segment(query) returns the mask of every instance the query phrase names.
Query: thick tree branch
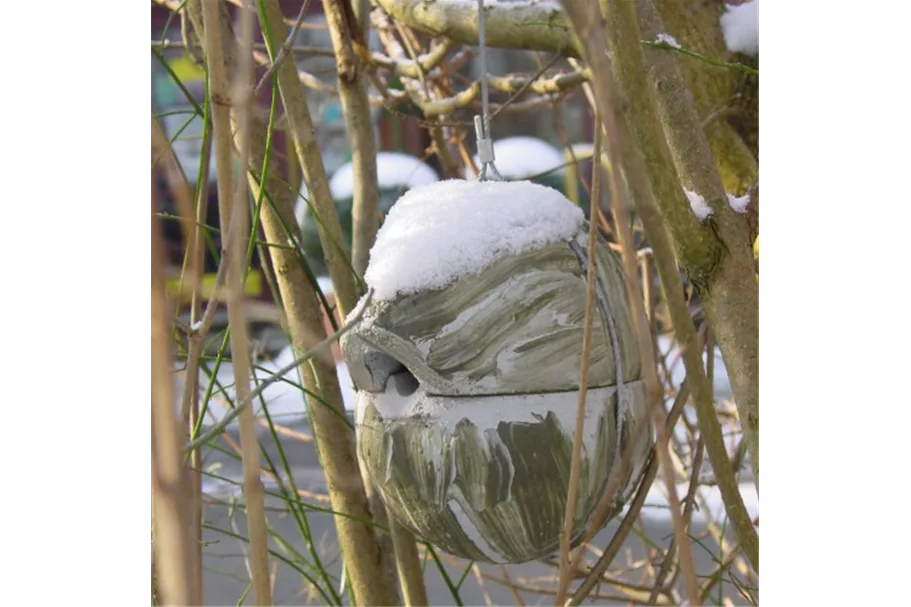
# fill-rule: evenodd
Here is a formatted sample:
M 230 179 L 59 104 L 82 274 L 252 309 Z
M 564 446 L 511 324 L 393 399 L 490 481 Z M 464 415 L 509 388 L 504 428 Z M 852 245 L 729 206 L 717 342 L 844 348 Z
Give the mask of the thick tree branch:
M 486 42 L 488 47 L 512 49 L 540 50 L 570 56 L 578 56 L 578 48 L 570 34 L 559 6 L 554 2 L 529 0 L 498 4 L 486 8 Z M 478 19 L 477 4 L 475 0 L 448 0 L 444 2 L 433 0 L 371 0 L 398 20 L 413 28 L 462 43 L 478 45 Z
M 352 157 L 354 189 L 352 207 L 352 246 L 351 261 L 355 272 L 361 277 L 366 270 L 369 259 L 369 252 L 374 243 L 380 220 L 379 193 L 377 182 L 376 146 L 369 102 L 365 66 L 359 65 L 354 45 L 362 41 L 365 32 L 361 32 L 349 0 L 323 0 L 323 6 L 329 27 L 332 44 L 335 51 L 340 101 Z
M 713 403 L 711 386 L 705 377 L 695 329 L 683 296 L 683 289 L 674 254 L 665 201 L 660 197 L 661 190 L 656 186 L 656 168 L 675 173 L 669 158 L 662 158 L 654 149 L 643 149 L 650 145 L 665 146 L 667 145 L 660 133 L 650 133 L 655 139 L 642 138 L 640 129 L 638 145 L 626 121 L 635 122 L 638 119 L 656 122 L 649 102 L 652 94 L 644 87 L 646 96 L 633 105 L 642 106 L 643 115 L 634 115 L 633 106 L 609 101 L 612 95 L 624 92 L 629 99 L 631 90 L 622 90 L 623 84 L 628 82 L 620 73 L 620 63 L 615 46 L 613 50 L 617 71 L 615 71 L 604 53 L 603 37 L 599 40 L 592 32 L 596 28 L 587 22 L 595 23 L 591 18 L 579 24 L 579 36 L 586 44 L 586 58 L 593 73 L 592 87 L 595 101 L 601 109 L 613 107 L 626 180 L 653 249 L 655 262 L 680 345 L 707 453 L 719 480 L 719 486 L 733 528 L 753 566 L 758 572 L 758 536 L 751 522 L 732 470 Z M 649 166 L 647 158 L 653 158 L 667 166 Z M 615 77 L 620 85 L 613 93 L 612 81 Z M 611 12 L 618 10 L 612 3 Z M 674 187 L 674 192 L 680 191 L 679 186 Z M 615 37 L 616 31 L 607 30 Z M 617 4 L 624 4 L 624 0 L 618 0 Z M 663 185 L 659 177 L 657 186 Z
M 347 244 L 342 234 L 335 202 L 331 195 L 326 174 L 309 110 L 301 88 L 298 83 L 298 74 L 295 63 L 286 59 L 278 67 L 276 75 L 289 126 L 288 132 L 294 143 L 294 147 L 305 178 L 314 212 L 317 217 L 318 230 L 326 265 L 331 279 L 341 315 L 345 316 L 355 305 L 357 294 L 349 260 Z M 272 55 L 276 54 L 287 32 L 277 0 L 265 0 L 261 15 L 264 37 L 273 50 Z
M 687 86 L 677 65 L 676 56 L 657 49 L 649 48 L 644 51 L 647 72 L 673 160 L 684 187 L 703 196 L 713 210 L 712 218 L 725 251 L 718 268 L 707 284 L 698 286 L 728 369 L 741 422 L 743 426 L 755 481 L 758 487 L 759 477 L 759 372 L 758 287 L 755 276 L 748 225 L 743 216 L 732 209 Z M 635 11 L 627 3 L 617 16 L 616 26 L 632 30 L 636 25 L 633 19 L 638 16 L 639 36 L 650 40 L 663 30 L 663 24 L 652 0 L 635 0 Z M 631 48 L 626 50 L 629 57 L 634 54 Z
M 758 236 L 759 230 L 759 182 L 758 177 L 749 189 L 747 193 L 750 197 L 746 210 L 747 221 L 750 231 L 750 240 L 755 241 Z
M 367 13 L 362 6 L 360 15 L 356 15 L 349 0 L 324 0 L 323 5 L 330 31 L 331 42 L 336 53 L 339 94 L 352 156 L 354 188 L 352 207 L 352 266 L 361 277 L 367 269 L 370 251 L 375 242 L 381 216 L 379 188 L 377 179 L 376 146 L 368 94 L 368 66 L 359 62 L 355 44 L 363 48 L 366 37 Z M 399 554 L 417 553 L 413 535 L 388 517 L 385 507 L 370 478 L 362 475 L 373 518 L 382 525 L 390 527 L 391 532 L 377 531 L 380 548 L 381 568 L 389 585 L 394 587 L 398 576 L 402 581 L 402 588 L 407 599 L 413 596 L 413 583 L 416 575 L 423 587 L 421 569 L 413 563 L 398 561 Z M 446 56 L 446 44 L 443 50 L 426 61 L 440 62 Z

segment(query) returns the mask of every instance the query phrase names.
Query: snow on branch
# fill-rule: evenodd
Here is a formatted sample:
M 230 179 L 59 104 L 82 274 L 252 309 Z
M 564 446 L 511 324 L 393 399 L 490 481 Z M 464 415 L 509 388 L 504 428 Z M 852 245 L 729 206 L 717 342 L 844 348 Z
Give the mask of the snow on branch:
M 492 0 L 486 0 L 486 42 L 489 47 L 511 49 L 539 50 L 575 57 L 580 55 L 564 19 L 560 6 L 550 1 L 518 0 L 507 2 Z M 416 29 L 463 43 L 476 45 L 478 41 L 478 16 L 476 0 L 372 0 L 379 6 L 396 19 Z

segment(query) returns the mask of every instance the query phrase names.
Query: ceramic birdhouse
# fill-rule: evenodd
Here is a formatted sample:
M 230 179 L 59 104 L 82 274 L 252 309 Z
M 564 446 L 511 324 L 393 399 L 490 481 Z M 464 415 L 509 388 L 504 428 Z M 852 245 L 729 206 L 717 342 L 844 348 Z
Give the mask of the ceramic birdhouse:
M 439 177 L 433 169 L 416 157 L 396 152 L 379 152 L 377 156 L 377 176 L 380 198 L 380 209 L 383 214 L 388 213 L 394 203 L 406 192 L 413 187 L 438 181 Z M 336 204 L 341 227 L 349 249 L 351 244 L 353 198 L 354 194 L 354 171 L 351 162 L 341 166 L 332 176 L 329 183 L 331 193 Z M 303 249 L 312 265 L 320 266 L 323 264 L 323 254 L 316 220 L 306 203 L 298 203 L 301 210 L 302 243 Z
M 587 225 L 580 209 L 554 189 L 528 182 L 481 182 L 450 180 L 411 189 L 392 209 L 378 235 L 365 278 L 374 294 L 359 323 L 342 338 L 342 350 L 358 392 L 356 415 L 358 457 L 392 515 L 419 536 L 454 555 L 493 563 L 520 563 L 543 557 L 558 550 L 566 505 L 580 378 L 586 293 Z M 639 358 L 620 261 L 605 243 L 597 243 L 596 287 L 597 313 L 594 318 L 582 445 L 581 483 L 572 541 L 578 541 L 626 448 L 633 440 L 631 465 L 615 493 L 612 516 L 619 512 L 641 477 L 652 443 L 651 431 L 637 432 L 647 421 Z

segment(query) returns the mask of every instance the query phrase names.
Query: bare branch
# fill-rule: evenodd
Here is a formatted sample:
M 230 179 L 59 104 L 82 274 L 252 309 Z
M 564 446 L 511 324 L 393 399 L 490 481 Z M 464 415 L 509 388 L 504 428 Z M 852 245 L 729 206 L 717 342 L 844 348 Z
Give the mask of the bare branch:
M 368 291 L 351 318 L 347 321 L 345 325 L 332 335 L 326 338 L 304 351 L 288 364 L 277 370 L 247 395 L 238 399 L 233 409 L 205 433 L 195 439 L 184 447 L 184 452 L 188 452 L 201 446 L 218 435 L 248 406 L 271 385 L 281 380 L 286 375 L 329 347 L 360 322 L 361 317 L 372 299 L 372 291 Z
M 353 179 L 355 185 L 352 204 L 352 237 L 351 260 L 354 271 L 362 276 L 366 269 L 369 259 L 369 252 L 374 244 L 380 221 L 379 192 L 377 184 L 376 145 L 368 98 L 367 83 L 364 66 L 358 64 L 356 46 L 360 45 L 364 35 L 360 30 L 350 5 L 338 0 L 324 0 L 323 5 L 329 28 L 333 47 L 336 52 L 336 62 L 340 102 L 352 155 Z
M 566 56 L 578 56 L 578 48 L 567 27 L 560 6 L 551 2 L 531 1 L 500 3 L 486 7 L 485 34 L 487 46 L 497 48 L 536 50 L 548 51 Z M 477 6 L 475 0 L 451 0 L 444 2 L 428 2 L 424 0 L 372 0 L 395 18 L 413 28 L 462 43 L 476 45 L 478 41 L 477 25 L 478 21 Z
M 715 232 L 725 251 L 711 275 L 696 286 L 712 294 L 704 298 L 705 307 L 714 328 L 730 377 L 741 422 L 743 426 L 755 482 L 759 484 L 759 349 L 758 286 L 755 279 L 749 228 L 742 215 L 731 208 L 700 119 L 691 101 L 692 97 L 674 56 L 660 50 L 650 48 L 643 53 L 641 47 L 618 49 L 618 61 L 628 63 L 627 73 L 639 72 L 633 80 L 645 82 L 644 74 L 648 76 L 672 159 L 684 188 L 702 195 L 713 211 L 710 221 L 716 225 Z M 635 0 L 635 8 L 629 4 L 617 16 L 618 20 L 628 14 L 627 30 L 651 39 L 663 30 L 663 24 L 652 0 Z
M 202 0 L 203 19 L 206 24 L 204 40 L 210 85 L 209 93 L 213 107 L 213 124 L 218 174 L 217 185 L 221 226 L 228 238 L 229 246 L 226 252 L 227 266 L 227 303 L 232 351 L 232 359 L 238 399 L 250 398 L 250 364 L 248 346 L 249 342 L 243 288 L 249 214 L 246 202 L 249 188 L 242 179 L 233 181 L 231 112 L 236 116 L 237 145 L 242 167 L 247 164 L 250 153 L 250 112 L 253 102 L 253 71 L 252 50 L 253 12 L 251 8 L 242 9 L 240 17 L 240 57 L 235 74 L 230 74 L 223 59 L 228 56 L 227 46 L 234 40 L 227 40 L 218 24 L 223 17 L 219 0 Z M 264 492 L 259 472 L 259 447 L 252 410 L 240 410 L 239 421 L 242 454 L 243 490 L 250 541 L 249 569 L 256 602 L 260 605 L 272 604 L 264 502 Z
M 449 39 L 439 44 L 426 54 L 419 56 L 416 61 L 407 59 L 389 57 L 377 52 L 371 53 L 371 59 L 377 65 L 389 70 L 397 77 L 421 78 L 421 74 L 427 74 L 442 63 L 446 56 L 454 47 L 455 43 Z
M 617 78 L 618 94 L 637 99 L 638 103 L 613 104 L 624 163 L 626 181 L 654 251 L 654 258 L 683 357 L 696 405 L 699 426 L 712 467 L 719 477 L 719 488 L 734 530 L 754 568 L 758 571 L 758 536 L 751 522 L 730 465 L 720 426 L 712 401 L 711 390 L 704 373 L 695 330 L 683 292 L 671 231 L 674 235 L 681 263 L 693 274 L 699 275 L 698 260 L 707 254 L 713 257 L 721 253 L 710 251 L 719 247 L 710 230 L 706 235 L 691 231 L 695 224 L 673 225 L 678 216 L 684 221 L 696 219 L 685 200 L 685 209 L 676 208 L 676 201 L 666 200 L 679 195 L 680 188 L 674 167 L 667 156 L 667 144 L 655 120 L 654 111 L 645 104 L 653 97 L 644 84 L 644 70 L 626 62 L 629 55 L 642 52 L 640 45 L 628 42 L 639 39 L 634 23 L 634 33 L 625 35 L 623 51 L 612 49 L 617 66 L 616 72 L 604 52 L 604 44 L 599 45 L 584 34 L 579 37 L 592 46 L 586 53 L 592 72 L 590 103 L 603 106 L 610 97 L 613 78 Z M 618 1 L 609 13 L 611 19 L 617 18 L 619 12 L 632 7 Z M 615 24 L 608 28 L 612 44 L 618 43 L 613 38 L 619 30 Z M 626 120 L 636 126 L 631 129 Z M 589 33 L 594 28 L 585 26 Z M 702 229 L 696 221 L 696 230 Z
M 564 601 L 570 578 L 574 572 L 570 557 L 570 540 L 574 526 L 581 470 L 581 455 L 582 437 L 584 430 L 585 408 L 589 377 L 590 350 L 593 315 L 595 300 L 596 269 L 597 263 L 596 246 L 599 240 L 598 229 L 598 218 L 600 211 L 598 203 L 601 193 L 601 172 L 599 164 L 595 163 L 593 167 L 592 186 L 592 203 L 589 224 L 586 277 L 587 287 L 584 314 L 583 345 L 580 369 L 580 378 L 568 493 L 565 511 L 563 532 L 560 539 L 559 584 L 557 594 L 557 605 Z M 593 145 L 594 153 L 600 157 L 601 153 L 601 130 L 597 125 L 599 121 L 596 113 L 596 128 Z M 618 374 L 618 383 L 622 380 Z
M 194 44 L 188 44 L 183 41 L 175 41 L 168 39 L 162 40 L 152 40 L 150 44 L 152 48 L 161 50 L 176 49 L 201 49 L 201 46 Z M 330 49 L 299 45 L 293 45 L 289 47 L 289 51 L 294 54 L 318 56 L 334 57 L 334 52 Z M 253 50 L 266 51 L 268 47 L 263 43 L 253 43 Z
M 296 37 L 305 17 L 310 4 L 310 0 L 306 0 L 302 3 L 301 8 L 295 23 L 288 35 L 287 39 L 273 61 L 266 73 L 262 76 L 255 89 L 255 93 L 259 92 L 264 84 L 274 73 L 277 67 L 293 47 Z
M 566 91 L 588 80 L 590 75 L 589 70 L 585 69 L 567 73 L 563 73 L 544 79 L 537 79 L 516 75 L 503 76 L 499 77 L 493 76 L 487 78 L 490 86 L 504 93 L 514 93 L 530 91 L 541 95 Z

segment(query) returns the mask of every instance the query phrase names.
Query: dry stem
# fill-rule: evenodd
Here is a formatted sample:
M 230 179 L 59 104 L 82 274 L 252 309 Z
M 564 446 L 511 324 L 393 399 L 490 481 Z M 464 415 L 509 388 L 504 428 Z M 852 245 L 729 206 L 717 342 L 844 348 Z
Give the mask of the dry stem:
M 556 604 L 561 606 L 565 601 L 565 595 L 572 572 L 570 560 L 570 543 L 575 521 L 581 470 L 581 450 L 585 414 L 591 346 L 591 338 L 595 297 L 596 267 L 596 248 L 599 238 L 597 227 L 599 208 L 597 203 L 600 199 L 601 185 L 600 171 L 598 163 L 594 163 L 592 181 L 592 211 L 590 215 L 587 254 L 588 261 L 586 281 L 587 287 L 584 316 L 583 347 L 581 357 L 580 379 L 569 483 L 563 530 L 560 540 L 559 588 L 557 593 Z M 600 128 L 594 135 L 594 153 L 600 156 L 601 146 Z M 617 377 L 617 382 L 621 381 L 622 377 Z
M 159 601 L 164 604 L 191 605 L 191 583 L 188 564 L 189 554 L 186 529 L 188 511 L 185 470 L 181 460 L 177 421 L 174 416 L 174 409 L 170 330 L 171 325 L 165 288 L 164 253 L 159 221 L 155 214 L 156 208 L 155 184 L 152 179 L 151 199 L 152 259 L 151 267 L 152 297 L 151 314 L 152 356 L 152 469 L 153 543 L 156 589 Z
M 373 528 L 360 520 L 370 520 L 370 513 L 355 455 L 353 436 L 344 419 L 344 409 L 334 361 L 327 350 L 299 367 L 305 388 L 312 393 L 321 395 L 325 405 L 312 398 L 306 399 L 309 417 L 325 474 L 338 535 L 338 540 L 354 595 L 352 601 L 361 604 L 394 604 L 397 600 L 396 592 L 378 572 L 380 559 L 379 549 Z M 293 349 L 301 353 L 323 339 L 326 334 L 317 296 L 295 252 L 283 246 L 268 248 L 282 302 L 284 306 Z M 297 193 L 287 189 L 274 166 L 264 175 L 260 175 L 266 151 L 268 125 L 254 113 L 252 117 L 250 169 L 256 174 L 249 178 L 255 195 L 264 189 L 271 203 L 263 206 L 261 219 L 267 243 L 286 245 L 289 233 L 295 242 L 300 242 L 300 231 L 296 224 L 293 203 Z M 302 114 L 308 112 L 297 80 L 294 65 L 286 59 L 277 70 L 280 87 L 283 81 L 290 93 L 284 96 L 287 110 Z M 312 146 L 297 150 L 315 155 L 317 163 L 305 164 L 311 195 L 315 184 L 335 213 L 334 204 L 329 196 L 327 180 L 315 142 Z M 266 0 L 264 21 L 273 37 L 266 41 L 276 49 L 281 40 L 280 34 L 284 29 L 283 18 L 276 2 Z M 195 28 L 202 30 L 197 0 L 190 0 L 188 6 Z M 347 296 L 335 286 L 337 297 L 354 299 L 350 272 L 347 277 L 351 285 Z M 230 26 L 225 18 L 216 25 L 230 37 Z M 224 58 L 226 65 L 234 65 L 236 48 L 233 54 Z M 291 111 L 289 100 L 302 106 Z M 353 302 L 346 301 L 349 310 Z
M 622 203 L 612 204 L 612 211 L 619 241 L 623 251 L 623 264 L 628 283 L 630 304 L 633 315 L 642 362 L 648 405 L 658 432 L 657 452 L 667 488 L 676 537 L 679 545 L 686 586 L 692 604 L 699 605 L 698 587 L 693 563 L 676 493 L 676 484 L 668 450 L 668 433 L 665 410 L 660 406 L 661 390 L 657 375 L 648 319 L 643 308 L 643 301 L 638 292 L 637 257 L 634 251 L 627 204 Z M 614 94 L 609 83 L 610 66 L 604 55 L 592 61 L 594 55 L 607 47 L 597 8 L 592 4 L 585 7 L 565 1 L 564 6 L 569 21 L 583 44 L 584 51 L 593 69 L 607 69 L 602 85 L 595 93 L 601 113 L 601 122 L 608 140 L 606 152 L 612 169 L 611 174 L 612 188 L 615 198 L 623 198 L 626 191 L 620 177 L 623 164 L 614 112 Z M 593 209 L 597 200 L 593 199 Z
M 369 260 L 369 252 L 374 243 L 380 220 L 379 193 L 377 182 L 376 145 L 368 96 L 368 79 L 363 65 L 359 64 L 355 44 L 364 47 L 365 32 L 360 30 L 349 0 L 323 0 L 324 11 L 329 27 L 332 45 L 335 50 L 339 96 L 352 156 L 351 161 L 353 169 L 352 236 L 351 263 L 356 273 L 363 276 Z
M 631 502 L 628 510 L 606 548 L 597 561 L 590 569 L 582 582 L 567 602 L 566 605 L 578 605 L 590 594 L 593 589 L 601 583 L 602 577 L 618 553 L 638 516 L 657 472 L 657 460 L 653 452 L 643 473 L 643 477 L 639 487 Z M 666 428 L 669 433 L 673 428 L 682 412 L 688 393 L 685 380 L 675 402 L 667 416 Z
M 618 69 L 614 73 L 603 51 L 593 51 L 590 58 L 596 102 L 600 107 L 610 88 L 611 73 L 616 76 L 619 89 L 627 99 L 636 99 L 636 103 L 628 103 L 621 107 L 616 106 L 616 120 L 625 163 L 627 183 L 651 242 L 663 292 L 670 312 L 696 405 L 699 426 L 711 464 L 719 479 L 719 488 L 734 530 L 754 568 L 758 571 L 758 537 L 744 505 L 737 481 L 732 471 L 712 398 L 711 387 L 706 379 L 694 327 L 686 301 L 669 231 L 673 232 L 679 256 L 691 279 L 698 282 L 712 273 L 703 275 L 701 261 L 708 260 L 710 269 L 717 264 L 721 245 L 710 228 L 698 223 L 682 193 L 674 166 L 670 161 L 666 142 L 655 119 L 655 111 L 650 107 L 652 95 L 645 82 L 644 74 L 634 69 L 642 65 L 626 59 L 641 53 L 635 22 L 630 33 L 627 12 L 633 7 L 627 3 L 611 0 L 608 28 L 613 53 Z M 626 118 L 627 112 L 634 127 L 638 148 L 634 143 Z M 707 302 L 714 297 L 713 291 L 701 293 Z M 718 331 L 716 318 L 712 325 Z M 620 25 L 612 20 L 623 20 Z
M 244 306 L 243 284 L 246 271 L 246 251 L 248 223 L 247 187 L 243 180 L 233 183 L 231 145 L 232 140 L 229 103 L 238 118 L 237 136 L 242 165 L 246 165 L 249 157 L 249 117 L 253 86 L 252 41 L 253 14 L 251 9 L 241 9 L 240 21 L 242 33 L 240 61 L 236 81 L 232 83 L 224 62 L 227 44 L 219 27 L 206 27 L 204 40 L 209 67 L 211 106 L 220 110 L 212 112 L 218 174 L 218 194 L 223 240 L 228 249 L 222 253 L 228 260 L 227 283 L 227 302 L 232 351 L 232 363 L 238 400 L 250 399 L 250 377 L 249 344 Z M 250 540 L 249 565 L 255 600 L 259 605 L 270 605 L 272 601 L 264 504 L 264 492 L 259 473 L 259 448 L 252 408 L 245 408 L 239 413 L 245 510 Z M 203 0 L 204 23 L 219 23 L 221 7 L 219 0 Z
M 348 249 L 340 226 L 335 202 L 332 197 L 309 110 L 300 85 L 296 64 L 286 59 L 278 63 L 276 74 L 278 86 L 285 109 L 289 127 L 288 133 L 293 141 L 298 161 L 302 168 L 317 221 L 321 245 L 341 317 L 345 316 L 353 307 L 357 299 L 357 291 L 348 261 Z M 287 31 L 284 25 L 282 14 L 277 0 L 264 0 L 261 5 L 264 12 L 260 15 L 264 37 L 276 55 Z
M 695 283 L 704 297 L 705 307 L 716 333 L 729 374 L 746 440 L 756 486 L 759 482 L 759 425 L 758 286 L 755 279 L 749 227 L 743 217 L 730 207 L 720 175 L 689 91 L 673 54 L 652 48 L 643 51 L 640 45 L 628 43 L 618 50 L 620 61 L 625 55 L 631 67 L 639 72 L 636 80 L 644 80 L 647 72 L 673 160 L 683 186 L 702 195 L 714 211 L 711 220 L 716 224 L 718 237 L 725 245 L 717 268 L 707 281 Z M 652 39 L 664 29 L 659 14 L 651 0 L 635 0 L 635 8 L 627 1 L 616 13 L 615 28 L 622 27 L 637 38 Z

